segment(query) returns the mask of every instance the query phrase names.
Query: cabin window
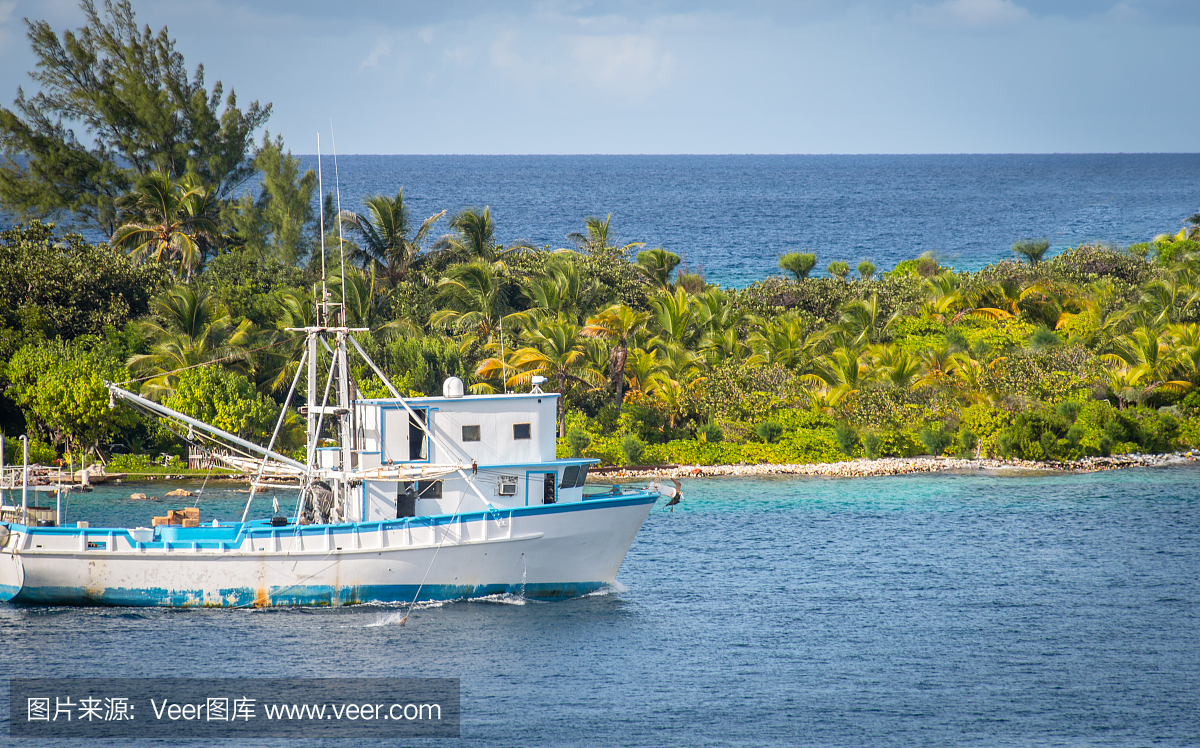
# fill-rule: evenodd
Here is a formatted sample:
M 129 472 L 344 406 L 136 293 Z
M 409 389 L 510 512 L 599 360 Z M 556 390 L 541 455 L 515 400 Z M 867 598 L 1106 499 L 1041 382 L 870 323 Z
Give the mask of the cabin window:
M 564 469 L 562 480 L 559 487 L 563 489 L 570 488 L 574 488 L 578 475 L 580 469 L 580 465 L 570 465 Z
M 531 439 L 531 423 L 519 423 L 513 425 L 513 435 L 515 440 L 526 440 Z
M 409 461 L 423 461 L 429 459 L 428 455 L 424 425 L 427 421 L 425 410 L 415 410 L 416 418 L 410 416 L 409 429 Z
M 543 504 L 552 504 L 556 503 L 556 484 L 557 472 L 544 473 L 543 486 Z
M 417 485 L 418 497 L 424 499 L 441 499 L 443 495 L 442 489 L 443 485 L 443 481 L 439 480 L 427 480 L 425 481 L 418 481 Z
M 579 470 L 574 485 L 576 488 L 584 486 L 590 466 L 585 464 L 579 466 Z
M 481 441 L 481 427 L 478 425 L 462 425 L 462 442 L 476 442 Z

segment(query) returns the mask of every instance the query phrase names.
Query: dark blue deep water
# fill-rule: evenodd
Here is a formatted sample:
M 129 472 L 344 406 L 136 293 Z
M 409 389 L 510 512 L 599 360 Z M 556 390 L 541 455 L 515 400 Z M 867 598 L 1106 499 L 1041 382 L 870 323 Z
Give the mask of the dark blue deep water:
M 1052 254 L 1090 240 L 1124 246 L 1181 229 L 1183 220 L 1200 209 L 1200 154 L 1101 154 L 1097 155 L 638 156 L 343 156 L 338 159 L 344 209 L 361 210 L 361 198 L 373 194 L 394 195 L 402 186 L 417 222 L 444 209 L 452 213 L 466 206 L 490 206 L 501 242 L 525 239 L 538 246 L 564 247 L 567 233 L 583 230 L 583 217 L 612 215 L 612 232 L 626 242 L 643 241 L 685 256 L 693 271 L 702 265 L 710 281 L 738 288 L 778 272 L 777 257 L 802 248 L 817 253 L 819 275 L 831 260 L 845 260 L 853 267 L 866 258 L 883 270 L 928 250 L 959 270 L 972 270 L 1012 256 L 1013 241 L 1040 236 L 1052 241 Z M 333 191 L 333 161 L 327 156 L 324 163 L 325 190 Z M 317 158 L 308 156 L 303 165 L 315 168 Z
M 47 609 L 0 605 L 0 672 L 9 677 L 140 676 L 430 676 L 462 678 L 462 738 L 421 744 L 499 746 L 1200 746 L 1200 467 L 1182 466 L 1084 475 L 950 475 L 871 479 L 720 479 L 689 481 L 684 502 L 673 514 L 657 508 L 634 543 L 613 592 L 558 603 L 475 601 L 422 608 L 401 628 L 399 608 L 372 606 L 339 609 L 223 610 Z M 143 521 L 166 506 L 130 501 L 128 485 L 75 499 L 74 519 Z M 242 497 L 210 487 L 201 516 L 231 516 Z
M 1200 208 L 1200 154 L 1013 154 L 1009 155 L 766 155 L 442 156 L 352 155 L 338 158 L 342 208 L 362 212 L 362 199 L 375 194 L 395 195 L 402 187 L 416 223 L 443 210 L 449 211 L 432 236 L 446 232 L 449 217 L 464 207 L 490 207 L 497 226 L 497 239 L 506 245 L 523 238 L 536 246 L 569 247 L 567 233 L 584 231 L 584 217 L 612 215 L 612 235 L 625 241 L 663 247 L 685 257 L 689 270 L 703 269 L 709 282 L 740 288 L 779 272 L 776 259 L 785 252 L 803 250 L 818 254 L 817 276 L 833 260 L 847 261 L 853 269 L 866 258 L 883 271 L 929 250 L 958 270 L 974 270 L 1013 256 L 1010 245 L 1022 238 L 1047 238 L 1052 244 L 1050 255 L 1088 241 L 1124 246 L 1176 231 Z M 325 191 L 335 192 L 334 161 L 327 153 L 323 161 Z M 302 167 L 316 169 L 316 156 L 301 156 Z M 98 231 L 83 231 L 93 241 L 105 240 Z M 12 221 L 0 211 L 0 226 Z

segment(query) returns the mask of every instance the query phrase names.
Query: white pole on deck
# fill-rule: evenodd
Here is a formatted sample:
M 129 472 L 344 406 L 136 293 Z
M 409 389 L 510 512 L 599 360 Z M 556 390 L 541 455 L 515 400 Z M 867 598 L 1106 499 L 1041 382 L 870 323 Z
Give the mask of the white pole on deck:
M 23 464 L 22 487 L 22 523 L 28 525 L 28 464 L 29 460 L 28 449 L 28 439 L 27 435 L 20 436 L 23 446 Z

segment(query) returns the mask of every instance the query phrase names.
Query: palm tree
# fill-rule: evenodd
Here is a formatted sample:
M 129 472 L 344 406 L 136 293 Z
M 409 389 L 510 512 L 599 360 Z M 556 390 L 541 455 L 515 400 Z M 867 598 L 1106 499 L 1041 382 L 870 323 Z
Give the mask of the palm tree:
M 1017 254 L 1026 258 L 1032 266 L 1036 266 L 1040 263 L 1050 246 L 1050 241 L 1043 239 L 1028 239 L 1015 242 L 1012 246 L 1012 250 Z
M 671 274 L 681 262 L 681 258 L 677 255 L 659 247 L 638 253 L 635 267 L 652 287 L 659 290 L 669 293 L 673 288 L 670 278 Z
M 788 313 L 771 320 L 761 322 L 758 329 L 750 334 L 747 341 L 754 354 L 747 362 L 754 365 L 778 365 L 804 374 L 809 372 L 825 344 L 827 337 L 825 331 L 812 331 L 802 318 L 794 313 Z
M 329 287 L 337 303 L 341 304 L 344 314 L 343 322 L 347 327 L 366 328 L 378 338 L 383 339 L 402 333 L 414 337 L 421 337 L 421 331 L 409 321 L 404 319 L 390 320 L 390 303 L 388 297 L 378 288 L 379 282 L 376 267 L 372 266 L 367 273 L 354 268 L 348 268 L 344 279 L 338 275 L 331 276 Z M 343 298 L 343 285 L 346 293 Z
M 1200 375 L 1200 323 L 1172 324 L 1168 329 L 1181 371 L 1192 380 L 1196 380 Z
M 731 327 L 718 331 L 706 331 L 698 343 L 698 349 L 710 366 L 712 366 L 724 361 L 745 359 L 752 353 L 752 349 L 743 339 L 742 333 L 736 327 Z
M 1160 330 L 1152 327 L 1140 327 L 1114 341 L 1110 352 L 1101 355 L 1101 359 L 1108 363 L 1111 370 L 1120 372 L 1129 386 L 1145 383 L 1144 392 L 1148 393 L 1160 389 L 1181 393 L 1191 387 L 1191 382 L 1172 378 L 1180 363 L 1178 358 L 1180 351 L 1173 346 L 1170 337 L 1160 334 Z
M 906 350 L 895 344 L 879 344 L 871 347 L 870 352 L 877 368 L 878 377 L 887 384 L 898 389 L 909 389 L 922 373 L 922 362 L 909 354 Z
M 178 262 L 178 274 L 188 280 L 204 258 L 203 243 L 217 241 L 219 230 L 211 215 L 216 209 L 215 197 L 196 175 L 191 173 L 174 182 L 169 175 L 161 172 L 151 172 L 140 179 L 135 190 L 119 199 L 116 204 L 123 209 L 123 222 L 112 237 L 111 244 L 126 250 L 135 261 L 151 258 L 160 262 Z
M 152 399 L 160 399 L 174 392 L 179 370 L 199 364 L 221 360 L 230 368 L 247 374 L 252 367 L 250 357 L 246 352 L 252 341 L 252 324 L 246 319 L 235 326 L 221 302 L 206 289 L 180 285 L 169 289 L 151 301 L 152 319 L 138 323 L 138 328 L 151 345 L 151 352 L 133 356 L 129 362 L 130 371 L 140 377 L 144 377 L 143 392 Z
M 1140 301 L 1141 306 L 1153 316 L 1153 325 L 1178 322 L 1200 299 L 1200 288 L 1194 288 L 1183 278 L 1175 273 L 1165 278 L 1152 280 L 1144 286 Z
M 660 364 L 654 377 L 649 380 L 646 390 L 667 412 L 669 427 L 674 429 L 677 419 L 686 415 L 695 399 L 696 388 L 704 381 L 700 375 L 702 359 L 694 353 L 679 345 L 670 345 L 658 350 Z
M 454 233 L 441 237 L 436 244 L 437 248 L 469 261 L 494 262 L 506 254 L 529 246 L 523 242 L 519 242 L 507 248 L 495 242 L 495 223 L 490 213 L 490 207 L 486 206 L 481 210 L 472 207 L 464 209 L 452 217 L 449 224 Z
M 916 382 L 916 386 L 940 386 L 952 381 L 963 357 L 953 352 L 949 346 L 940 346 L 922 351 L 919 357 L 924 373 Z
M 693 324 L 696 316 L 697 302 L 682 289 L 676 289 L 674 293 L 661 293 L 650 301 L 651 317 L 657 332 L 652 344 L 659 347 L 671 342 L 691 348 L 695 331 Z
M 794 278 L 797 282 L 806 279 L 816 264 L 817 259 L 815 254 L 807 253 L 786 253 L 779 258 L 778 264 L 780 268 L 793 274 Z
M 1049 287 L 1038 283 L 1022 286 L 1016 279 L 1008 279 L 1001 282 L 992 284 L 974 292 L 976 306 L 970 313 L 973 317 L 989 319 L 1013 319 L 1023 316 L 1034 321 L 1041 321 L 1049 326 L 1057 326 L 1061 311 L 1054 293 Z
M 588 366 L 589 358 L 586 343 L 578 326 L 566 319 L 544 319 L 524 332 L 524 337 L 528 345 L 514 352 L 504 368 L 511 364 L 514 370 L 507 383 L 511 386 L 527 385 L 535 374 L 544 376 L 555 383 L 558 393 L 558 437 L 565 436 L 565 399 L 569 388 L 577 383 L 595 385 L 604 381 L 603 374 Z M 492 377 L 501 372 L 497 358 L 482 363 L 476 371 L 479 376 Z
M 340 222 L 357 241 L 354 256 L 365 268 L 377 267 L 390 286 L 395 286 L 406 278 L 421 256 L 425 239 L 432 227 L 447 211 L 443 211 L 427 218 L 415 231 L 411 224 L 410 214 L 401 189 L 393 199 L 380 194 L 366 198 L 367 216 L 344 210 L 339 215 Z
M 581 272 L 574 252 L 565 251 L 551 254 L 546 263 L 544 273 L 528 279 L 522 288 L 522 292 L 531 304 L 531 314 L 566 315 L 578 321 L 593 311 L 599 302 L 607 301 L 604 288 L 600 281 Z
M 579 248 L 592 254 L 606 255 L 610 253 L 623 258 L 628 258 L 633 251 L 643 246 L 645 242 L 634 242 L 618 247 L 610 241 L 611 213 L 603 219 L 593 216 L 589 216 L 584 219 L 586 229 L 586 233 L 574 232 L 567 234 L 567 238 L 576 244 Z
M 867 300 L 854 299 L 844 304 L 841 313 L 841 324 L 853 338 L 853 345 L 860 345 L 866 342 L 878 342 L 879 338 L 885 336 L 900 317 L 900 311 L 896 310 L 893 314 L 885 318 L 884 311 L 877 293 L 873 293 Z
M 517 320 L 516 314 L 505 314 L 506 307 L 504 293 L 507 284 L 502 272 L 502 264 L 477 261 L 452 267 L 438 283 L 436 301 L 442 308 L 430 317 L 430 324 L 435 327 L 457 330 L 461 336 L 460 348 L 465 351 L 473 345 L 484 345 L 501 331 L 501 324 L 507 327 Z
M 608 340 L 612 345 L 609 362 L 610 379 L 615 390 L 614 403 L 619 410 L 624 398 L 625 371 L 630 339 L 639 331 L 644 329 L 649 317 L 649 313 L 636 311 L 624 305 L 618 304 L 606 309 L 588 320 L 582 331 L 583 335 Z
M 836 392 L 839 398 L 857 391 L 870 375 L 870 368 L 866 361 L 862 360 L 858 351 L 853 348 L 843 346 L 836 349 L 830 354 L 822 358 L 818 375 L 832 391 Z
M 652 391 L 663 374 L 664 364 L 656 353 L 640 347 L 630 347 L 628 354 L 628 358 L 624 366 L 624 373 L 629 385 L 629 390 L 647 394 Z

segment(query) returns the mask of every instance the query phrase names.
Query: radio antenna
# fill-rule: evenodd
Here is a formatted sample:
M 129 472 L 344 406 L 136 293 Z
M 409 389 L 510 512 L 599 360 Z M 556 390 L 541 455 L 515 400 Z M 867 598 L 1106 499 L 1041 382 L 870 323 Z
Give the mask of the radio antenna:
M 332 118 L 330 118 L 333 153 L 335 168 L 335 191 L 337 198 L 337 222 L 339 239 L 341 288 L 342 326 L 348 326 L 346 308 L 345 265 L 344 259 L 344 242 L 342 228 L 340 197 L 340 182 L 337 164 L 336 140 L 334 135 Z
M 321 161 L 320 138 L 317 132 L 318 168 L 319 194 L 320 235 L 321 259 L 321 279 L 322 297 L 317 308 L 325 310 L 326 318 L 328 313 L 327 304 L 327 298 L 325 256 L 325 240 L 323 207 L 324 201 L 323 185 Z

